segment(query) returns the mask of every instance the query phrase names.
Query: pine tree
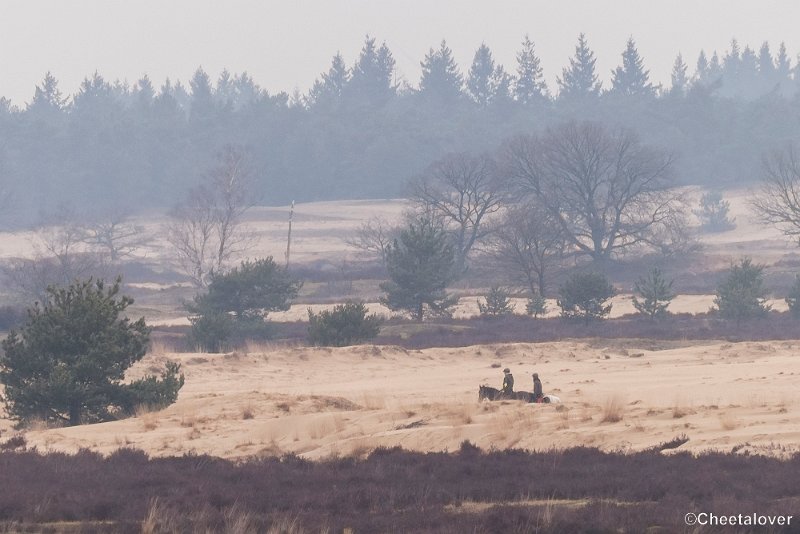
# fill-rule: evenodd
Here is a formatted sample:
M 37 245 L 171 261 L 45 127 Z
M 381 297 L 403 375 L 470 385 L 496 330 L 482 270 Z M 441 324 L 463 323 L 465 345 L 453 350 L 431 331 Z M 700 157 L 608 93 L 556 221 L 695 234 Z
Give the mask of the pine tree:
M 719 57 L 715 50 L 709 62 L 707 71 L 708 75 L 708 82 L 713 83 L 717 81 L 721 76 L 723 72 Z
M 307 99 L 310 105 L 318 105 L 331 106 L 341 101 L 345 88 L 349 81 L 349 74 L 343 58 L 339 52 L 332 59 L 330 68 L 326 73 L 322 74 L 320 79 L 316 80 Z
M 722 66 L 724 75 L 728 79 L 734 79 L 738 76 L 741 60 L 741 51 L 737 39 L 733 38 L 731 42 L 731 47 L 730 49 L 723 59 L 723 63 Z
M 386 256 L 390 280 L 381 284 L 381 288 L 387 295 L 379 300 L 391 310 L 408 312 L 416 321 L 422 321 L 425 315 L 449 315 L 449 309 L 459 300 L 447 294 L 445 290 L 454 279 L 455 253 L 443 228 L 428 220 L 423 220 L 416 223 L 411 223 L 388 248 Z
M 49 115 L 55 113 L 59 113 L 66 107 L 67 99 L 62 94 L 58 87 L 58 83 L 54 76 L 48 71 L 45 76 L 41 84 L 36 86 L 34 96 L 32 100 L 27 107 L 27 111 L 36 115 Z
M 612 304 L 605 303 L 616 294 L 615 289 L 604 275 L 597 273 L 575 273 L 566 280 L 559 290 L 558 306 L 562 309 L 562 316 L 569 319 L 582 319 L 586 325 L 592 320 L 603 318 L 611 312 Z
M 627 42 L 625 51 L 622 54 L 623 62 L 621 66 L 612 71 L 612 84 L 611 93 L 627 96 L 652 96 L 654 93 L 654 88 L 649 82 L 649 71 L 645 70 L 643 65 L 643 61 L 638 52 L 633 38 L 629 38 Z
M 200 66 L 195 72 L 190 82 L 191 93 L 190 108 L 190 118 L 193 120 L 211 120 L 215 107 L 212 87 L 209 75 Z
M 486 107 L 493 98 L 494 88 L 494 84 L 495 64 L 490 49 L 486 44 L 482 43 L 476 52 L 469 72 L 466 84 L 467 90 L 473 101 L 481 107 Z
M 688 67 L 684 61 L 681 54 L 679 53 L 674 62 L 671 77 L 671 86 L 670 93 L 674 95 L 681 96 L 685 95 L 688 87 L 687 71 Z
M 456 101 L 460 97 L 463 84 L 463 78 L 453 57 L 452 52 L 443 39 L 438 50 L 431 49 L 421 63 L 422 74 L 419 86 L 419 93 L 427 97 L 443 103 L 450 103 Z
M 766 303 L 766 290 L 764 286 L 763 272 L 764 266 L 753 264 L 750 258 L 745 257 L 737 264 L 732 264 L 727 277 L 718 287 L 714 301 L 717 310 L 724 319 L 735 319 L 738 326 L 743 319 L 765 316 L 772 307 Z
M 765 41 L 760 48 L 758 59 L 758 71 L 761 76 L 770 80 L 774 78 L 776 69 L 770 50 L 769 43 Z
M 394 74 L 395 60 L 384 42 L 380 48 L 376 48 L 376 40 L 367 35 L 358 60 L 351 70 L 351 75 L 348 90 L 350 97 L 356 101 L 375 104 L 380 104 L 386 101 L 393 93 L 392 79 Z
M 533 43 L 526 34 L 522 44 L 522 48 L 517 55 L 517 73 L 514 88 L 514 96 L 517 101 L 524 105 L 529 105 L 541 102 L 547 101 L 549 97 L 547 87 L 543 77 L 542 68 L 540 64 L 540 59 L 536 56 Z
M 160 380 L 151 376 L 127 385 L 122 382 L 126 370 L 146 354 L 150 331 L 143 318 L 132 322 L 123 313 L 134 300 L 125 296 L 119 296 L 120 278 L 109 288 L 103 282 L 90 280 L 74 283 L 67 288 L 49 287 L 45 304 L 36 303 L 29 313 L 28 321 L 19 332 L 13 330 L 2 343 L 3 355 L 0 359 L 0 381 L 4 386 L 4 399 L 9 415 L 22 422 L 37 418 L 47 421 L 73 425 L 109 420 L 129 412 L 142 401 L 169 403 L 174 400 L 183 382 L 183 377 L 178 378 L 178 366 L 169 367 Z
M 559 86 L 559 99 L 568 100 L 579 100 L 599 96 L 601 88 L 601 84 L 595 72 L 595 66 L 596 60 L 593 53 L 589 48 L 585 35 L 581 32 L 575 51 L 575 56 L 570 59 L 570 66 L 563 69 L 561 77 L 556 80 Z
M 776 73 L 779 81 L 783 82 L 788 80 L 791 69 L 791 61 L 788 57 L 784 41 L 781 42 L 778 55 L 776 59 L 775 66 Z
M 632 300 L 635 309 L 641 314 L 645 315 L 654 320 L 661 318 L 669 314 L 667 309 L 675 295 L 672 291 L 672 287 L 673 281 L 666 282 L 661 271 L 658 267 L 654 267 L 646 277 L 642 277 L 635 283 L 634 290 L 643 300 L 639 300 L 635 295 Z
M 485 316 L 500 316 L 512 314 L 514 311 L 514 306 L 509 299 L 510 294 L 506 289 L 496 286 L 492 286 L 482 303 L 478 298 L 477 303 L 480 315 Z
M 698 57 L 696 64 L 696 68 L 693 82 L 703 84 L 708 81 L 709 73 L 709 64 L 705 52 L 701 50 Z

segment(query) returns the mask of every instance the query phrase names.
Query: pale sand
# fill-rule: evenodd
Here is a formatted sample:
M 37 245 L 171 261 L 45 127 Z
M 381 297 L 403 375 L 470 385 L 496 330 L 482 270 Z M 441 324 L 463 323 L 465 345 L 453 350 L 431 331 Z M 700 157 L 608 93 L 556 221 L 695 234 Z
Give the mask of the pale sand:
M 539 450 L 584 445 L 623 451 L 643 450 L 685 433 L 691 440 L 678 449 L 697 453 L 707 450 L 730 451 L 735 445 L 740 451 L 780 456 L 800 449 L 799 342 L 702 343 L 624 342 L 603 340 L 532 344 L 512 344 L 407 351 L 396 347 L 362 346 L 338 349 L 252 347 L 248 353 L 220 354 L 168 354 L 182 363 L 187 381 L 175 406 L 122 421 L 80 427 L 26 431 L 27 441 L 41 450 L 76 451 L 80 446 L 106 453 L 122 447 L 140 448 L 155 456 L 203 453 L 226 457 L 296 453 L 313 460 L 339 454 L 362 454 L 378 446 L 398 446 L 421 451 L 455 451 L 464 439 L 486 449 L 516 447 Z M 531 390 L 531 371 L 541 375 L 546 393 L 554 393 L 563 399 L 563 405 L 531 405 L 513 401 L 478 403 L 477 390 L 480 383 L 500 387 L 503 366 L 512 367 L 518 389 Z M 620 422 L 603 422 L 605 405 L 612 400 L 621 404 Z M 150 355 L 135 368 L 139 372 L 163 362 L 164 355 Z M 4 437 L 11 436 L 9 421 L 1 421 Z

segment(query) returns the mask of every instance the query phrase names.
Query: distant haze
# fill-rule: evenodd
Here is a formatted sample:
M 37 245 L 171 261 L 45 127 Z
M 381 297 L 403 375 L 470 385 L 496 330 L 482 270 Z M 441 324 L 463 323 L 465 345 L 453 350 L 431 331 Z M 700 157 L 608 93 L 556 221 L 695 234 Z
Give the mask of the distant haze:
M 126 80 L 131 84 L 147 73 L 157 87 L 168 77 L 186 82 L 199 65 L 215 79 L 224 68 L 232 72 L 247 71 L 257 83 L 271 92 L 300 90 L 304 94 L 338 50 L 350 66 L 355 60 L 367 33 L 387 43 L 397 61 L 398 75 L 416 87 L 424 54 L 445 38 L 464 72 L 469 68 L 475 49 L 483 42 L 490 46 L 496 59 L 513 73 L 516 53 L 526 32 L 535 43 L 550 89 L 555 93 L 555 80 L 572 55 L 578 34 L 584 31 L 597 57 L 597 70 L 606 85 L 629 36 L 634 37 L 653 81 L 668 84 L 671 66 L 677 53 L 681 51 L 692 72 L 700 48 L 709 53 L 727 49 L 732 38 L 757 50 L 763 41 L 769 41 L 774 53 L 783 40 L 795 64 L 800 47 L 797 23 L 800 18 L 800 1 L 680 0 L 658 2 L 635 0 L 510 1 L 318 0 L 273 2 L 250 0 L 138 0 L 83 0 L 78 2 L 5 0 L 0 18 L 0 94 L 20 106 L 27 102 L 48 70 L 58 79 L 63 94 L 75 94 L 82 79 L 97 70 L 108 80 Z

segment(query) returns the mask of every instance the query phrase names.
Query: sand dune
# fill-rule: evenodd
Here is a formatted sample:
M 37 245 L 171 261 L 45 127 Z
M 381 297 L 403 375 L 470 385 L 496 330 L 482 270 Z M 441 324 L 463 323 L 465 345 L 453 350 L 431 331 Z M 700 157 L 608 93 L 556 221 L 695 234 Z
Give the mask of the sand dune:
M 606 341 L 512 344 L 408 351 L 400 348 L 364 346 L 336 349 L 254 347 L 249 353 L 148 355 L 135 369 L 138 374 L 168 358 L 182 361 L 187 381 L 175 406 L 122 421 L 72 428 L 36 429 L 25 432 L 28 442 L 42 450 L 76 451 L 81 446 L 107 453 L 123 446 L 140 448 L 153 455 L 205 453 L 226 457 L 296 453 L 311 459 L 340 454 L 362 454 L 378 446 L 399 446 L 422 451 L 455 450 L 465 438 L 485 448 L 519 447 L 533 449 L 587 445 L 609 450 L 641 450 L 684 434 L 691 440 L 677 450 L 739 450 L 776 456 L 800 449 L 800 408 L 796 384 L 800 370 L 796 356 L 800 342 L 720 343 L 616 342 Z M 512 367 L 519 389 L 530 389 L 530 373 L 536 371 L 543 377 L 545 390 L 564 399 L 564 405 L 530 405 L 511 401 L 478 403 L 477 386 L 484 383 L 499 386 L 504 366 Z

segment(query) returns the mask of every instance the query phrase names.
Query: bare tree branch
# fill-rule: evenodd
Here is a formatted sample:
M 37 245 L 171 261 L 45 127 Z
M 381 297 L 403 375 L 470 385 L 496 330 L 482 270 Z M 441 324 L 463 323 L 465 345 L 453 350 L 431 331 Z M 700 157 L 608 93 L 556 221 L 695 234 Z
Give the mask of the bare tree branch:
M 189 192 L 187 199 L 172 210 L 172 219 L 166 229 L 167 239 L 173 247 L 179 266 L 197 287 L 206 287 L 211 273 L 223 270 L 230 262 L 233 257 L 244 252 L 252 246 L 254 237 L 242 224 L 243 214 L 254 205 L 254 198 L 251 172 L 247 164 L 245 152 L 240 148 L 227 146 L 218 157 L 219 165 L 209 173 L 204 183 Z
M 785 150 L 774 152 L 763 159 L 763 175 L 760 190 L 750 202 L 751 206 L 759 221 L 763 224 L 776 226 L 784 235 L 797 239 L 800 235 L 800 158 L 798 158 L 798 149 L 794 146 L 788 146 Z
M 609 131 L 600 124 L 571 122 L 556 128 L 548 129 L 543 136 L 520 136 L 507 143 L 504 152 L 505 171 L 521 190 L 534 196 L 560 224 L 565 235 L 580 252 L 600 260 L 639 244 L 646 244 L 653 231 L 666 222 L 674 219 L 675 212 L 681 209 L 680 194 L 669 189 L 672 158 L 664 153 L 641 145 L 633 134 L 624 130 Z
M 426 172 L 412 183 L 411 203 L 420 211 L 430 212 L 435 218 L 440 218 L 453 236 L 457 257 L 457 264 L 462 270 L 465 266 L 467 258 L 475 243 L 487 236 L 490 228 L 486 223 L 487 217 L 498 211 L 507 197 L 507 190 L 493 158 L 488 155 L 473 156 L 463 153 L 449 155 L 431 165 Z

